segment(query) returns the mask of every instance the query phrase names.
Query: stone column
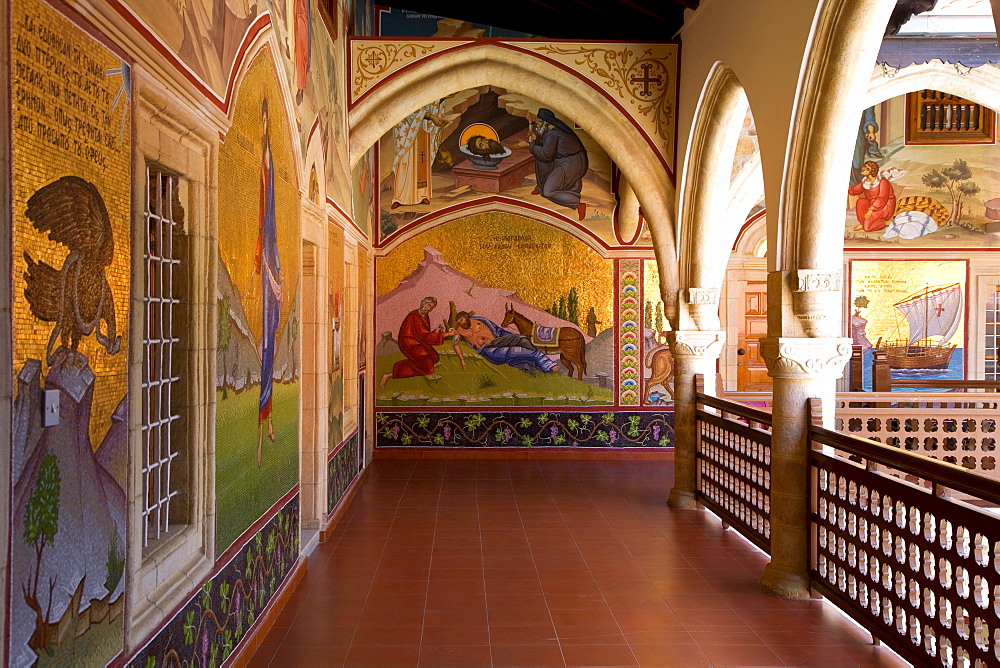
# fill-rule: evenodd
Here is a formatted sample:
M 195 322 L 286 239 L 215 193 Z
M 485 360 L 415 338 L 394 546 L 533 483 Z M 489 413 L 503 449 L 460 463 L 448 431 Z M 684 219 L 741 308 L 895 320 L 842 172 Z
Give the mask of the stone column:
M 686 509 L 695 507 L 695 491 L 696 479 L 695 456 L 696 438 L 694 377 L 699 374 L 704 375 L 706 392 L 715 394 L 716 363 L 725 340 L 725 332 L 717 330 L 711 331 L 688 330 L 669 332 L 669 343 L 674 362 L 674 427 L 675 433 L 674 486 L 670 493 L 668 503 L 671 508 Z
M 809 598 L 809 585 L 808 452 L 810 447 L 807 436 L 810 421 L 806 401 L 809 397 L 817 397 L 823 400 L 824 422 L 828 427 L 833 422 L 836 385 L 851 354 L 851 338 L 806 338 L 781 337 L 761 339 L 761 350 L 773 381 L 771 463 L 771 561 L 765 569 L 761 584 L 766 592 L 786 598 Z

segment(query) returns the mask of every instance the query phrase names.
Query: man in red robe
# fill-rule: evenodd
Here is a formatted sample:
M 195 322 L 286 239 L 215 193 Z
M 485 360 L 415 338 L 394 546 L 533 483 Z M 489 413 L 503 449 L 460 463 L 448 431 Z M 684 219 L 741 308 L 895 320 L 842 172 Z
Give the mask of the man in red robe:
M 896 204 L 896 197 L 889 179 L 880 175 L 878 164 L 872 161 L 866 161 L 862 167 L 861 171 L 863 178 L 858 184 L 849 187 L 849 194 L 859 196 L 856 205 L 856 213 L 859 224 L 852 229 L 856 231 L 874 232 L 885 229 L 889 221 L 894 215 Z
M 389 378 L 404 378 L 430 375 L 440 358 L 434 346 L 443 344 L 445 339 L 455 335 L 455 330 L 444 331 L 440 328 L 432 331 L 430 326 L 429 313 L 437 306 L 437 299 L 433 297 L 426 297 L 421 301 L 419 309 L 410 312 L 403 321 L 398 334 L 398 346 L 406 358 L 395 363 L 392 372 L 383 375 L 379 384 L 384 388 Z

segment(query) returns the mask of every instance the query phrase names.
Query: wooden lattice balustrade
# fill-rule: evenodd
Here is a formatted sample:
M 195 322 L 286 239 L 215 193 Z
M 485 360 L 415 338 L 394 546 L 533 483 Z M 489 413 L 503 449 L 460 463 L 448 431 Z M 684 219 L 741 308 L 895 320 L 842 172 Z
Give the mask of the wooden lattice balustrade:
M 984 476 L 1000 480 L 1000 467 L 997 460 L 998 422 L 1000 418 L 1000 393 L 942 393 L 914 392 L 869 393 L 837 394 L 836 425 L 837 430 L 961 466 Z
M 915 665 L 978 666 L 1000 665 L 1000 484 L 993 464 L 1000 394 L 914 396 L 897 392 L 890 394 L 838 395 L 837 421 L 853 434 L 822 428 L 818 400 L 810 400 L 813 423 L 809 431 L 810 579 L 810 586 Z M 770 412 L 706 395 L 698 387 L 696 418 L 697 500 L 764 550 L 771 554 L 770 517 Z
M 812 511 L 813 541 L 811 585 L 889 646 L 916 665 L 989 666 L 1000 662 L 1000 519 L 994 510 L 1000 505 L 1000 482 L 923 455 L 814 425 L 811 429 L 810 469 L 813 477 Z M 958 498 L 975 500 L 976 506 Z
M 771 415 L 767 412 L 704 394 L 699 375 L 697 390 L 696 431 L 697 435 L 696 454 L 697 486 L 696 497 L 700 503 L 712 511 L 764 551 L 770 552 L 770 533 L 771 437 L 770 433 Z

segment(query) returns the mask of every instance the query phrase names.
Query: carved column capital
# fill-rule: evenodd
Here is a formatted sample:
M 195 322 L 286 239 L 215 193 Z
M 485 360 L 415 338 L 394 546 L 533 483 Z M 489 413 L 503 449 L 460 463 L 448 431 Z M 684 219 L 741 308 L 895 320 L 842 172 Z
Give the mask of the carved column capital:
M 839 333 L 839 315 L 842 281 L 842 272 L 837 270 L 800 269 L 794 272 L 793 293 L 793 311 L 800 321 L 803 329 L 808 336 L 816 338 L 826 338 Z
M 845 366 L 851 355 L 852 340 L 847 338 L 781 338 L 760 338 L 761 352 L 772 378 L 811 380 L 834 380 L 841 377 Z
M 718 307 L 720 295 L 720 290 L 716 288 L 687 288 L 687 299 L 690 314 L 696 327 L 703 331 L 710 331 L 719 329 L 720 325 L 718 311 Z
M 840 291 L 842 287 L 842 271 L 838 270 L 827 270 L 799 269 L 795 272 L 796 280 L 795 292 L 836 291 Z
M 717 288 L 688 288 L 688 303 L 692 305 L 718 305 L 720 297 L 720 290 Z
M 718 358 L 726 338 L 725 331 L 714 330 L 710 331 L 694 330 L 669 331 L 669 342 L 671 353 L 675 359 L 684 357 L 691 358 Z

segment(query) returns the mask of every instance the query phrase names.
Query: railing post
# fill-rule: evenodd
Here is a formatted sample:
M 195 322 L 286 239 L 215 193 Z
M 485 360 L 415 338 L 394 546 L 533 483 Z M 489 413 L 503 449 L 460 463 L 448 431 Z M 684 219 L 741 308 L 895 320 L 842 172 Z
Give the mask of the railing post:
M 811 464 L 812 452 L 817 449 L 817 445 L 812 436 L 812 429 L 823 426 L 823 400 L 817 397 L 807 399 L 807 408 L 809 415 L 809 425 L 807 433 L 807 464 L 806 469 L 808 497 L 806 524 L 808 528 L 809 542 L 809 563 L 811 571 L 817 568 L 818 542 L 818 537 L 816 529 L 811 520 L 811 516 L 818 511 L 817 499 L 818 495 L 818 476 Z M 855 349 L 861 348 L 855 345 Z
M 813 416 L 807 405 L 811 397 L 822 397 L 826 406 L 830 407 L 827 418 L 832 422 L 837 380 L 842 374 L 851 352 L 851 340 L 842 338 L 762 338 L 762 352 L 773 380 L 771 459 L 771 558 L 760 584 L 765 591 L 786 598 L 809 598 L 810 535 L 809 508 L 809 451 L 811 447 L 809 432 Z
M 675 440 L 674 463 L 674 486 L 671 490 L 668 503 L 672 508 L 691 509 L 696 507 L 695 493 L 697 482 L 697 475 L 695 458 L 697 433 L 696 424 L 696 375 L 714 377 L 716 362 L 725 339 L 725 331 L 672 331 L 670 335 L 670 349 L 674 359 L 674 424 Z
M 864 387 L 863 378 L 864 374 L 863 351 L 863 347 L 858 345 L 852 346 L 852 353 L 849 365 L 849 392 L 860 392 L 864 391 Z
M 872 377 L 872 388 L 874 392 L 888 392 L 892 391 L 892 386 L 891 373 L 887 356 L 887 351 L 876 349 L 873 354 Z

